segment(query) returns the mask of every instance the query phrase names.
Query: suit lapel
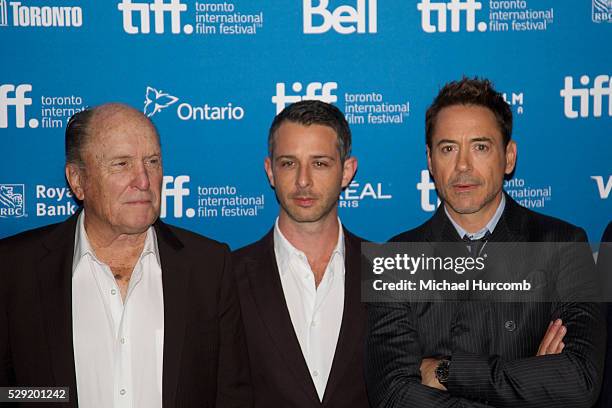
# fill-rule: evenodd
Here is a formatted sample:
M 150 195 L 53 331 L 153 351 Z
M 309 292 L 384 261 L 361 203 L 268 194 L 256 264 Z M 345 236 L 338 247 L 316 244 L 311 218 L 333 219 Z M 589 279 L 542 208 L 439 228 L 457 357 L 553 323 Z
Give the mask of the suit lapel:
M 156 221 L 155 226 L 162 269 L 162 275 L 164 310 L 164 336 L 162 382 L 162 402 L 164 407 L 175 406 L 185 332 L 186 320 L 187 296 L 186 298 L 189 269 L 189 264 L 181 255 L 180 251 L 184 246 L 162 221 Z
M 36 263 L 37 269 L 36 274 L 39 280 L 43 319 L 51 364 L 56 386 L 70 386 L 70 401 L 72 406 L 77 406 L 77 393 L 73 341 L 72 312 L 72 264 L 74 253 L 74 239 L 78 212 L 50 233 L 43 243 L 47 250 Z
M 330 374 L 323 399 L 324 405 L 328 403 L 356 353 L 365 352 L 364 336 L 365 309 L 361 301 L 361 265 L 360 260 L 361 248 L 359 239 L 345 229 L 344 233 L 345 241 L 345 287 L 344 308 L 341 326 Z
M 318 396 L 311 378 L 296 335 L 291 320 L 283 292 L 273 247 L 273 230 L 262 239 L 261 256 L 247 264 L 249 285 L 261 317 L 264 322 L 273 341 L 300 387 L 313 402 L 319 403 Z

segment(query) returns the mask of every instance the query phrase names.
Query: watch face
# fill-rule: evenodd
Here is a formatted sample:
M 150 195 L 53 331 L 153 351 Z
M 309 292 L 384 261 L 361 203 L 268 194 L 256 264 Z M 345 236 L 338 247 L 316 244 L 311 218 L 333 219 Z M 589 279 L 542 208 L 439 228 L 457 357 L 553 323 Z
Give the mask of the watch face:
M 436 377 L 441 384 L 443 384 L 447 382 L 449 376 L 450 362 L 449 360 L 441 360 L 437 367 L 436 368 L 435 373 Z

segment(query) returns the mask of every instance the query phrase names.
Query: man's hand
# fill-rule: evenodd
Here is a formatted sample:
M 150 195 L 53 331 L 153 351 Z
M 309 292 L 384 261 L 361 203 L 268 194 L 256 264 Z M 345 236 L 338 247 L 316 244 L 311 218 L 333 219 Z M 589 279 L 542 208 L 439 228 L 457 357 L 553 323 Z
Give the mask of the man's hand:
M 562 351 L 565 345 L 562 340 L 567 332 L 567 328 L 562 324 L 562 319 L 558 319 L 553 322 L 551 321 L 538 349 L 536 356 L 540 356 L 556 354 L 560 354 Z
M 433 358 L 424 358 L 421 363 L 420 369 L 421 373 L 421 383 L 424 385 L 435 388 L 445 391 L 448 390 L 441 384 L 440 384 L 435 375 L 435 371 L 438 365 L 441 360 Z
M 567 332 L 567 328 L 562 323 L 560 318 L 549 324 L 548 328 L 541 342 L 537 352 L 537 356 L 560 354 L 562 351 L 565 345 L 562 340 Z M 434 358 L 423 358 L 420 366 L 421 384 L 444 391 L 448 390 L 441 384 L 440 384 L 435 375 L 435 371 L 438 365 L 441 360 Z

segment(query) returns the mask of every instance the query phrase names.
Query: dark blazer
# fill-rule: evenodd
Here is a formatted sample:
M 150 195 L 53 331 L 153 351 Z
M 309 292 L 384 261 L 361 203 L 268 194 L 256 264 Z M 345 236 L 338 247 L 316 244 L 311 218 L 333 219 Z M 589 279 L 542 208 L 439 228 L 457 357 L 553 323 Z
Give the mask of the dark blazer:
M 372 405 L 378 407 L 485 407 L 590 407 L 596 399 L 600 387 L 605 341 L 604 315 L 601 306 L 590 303 L 514 303 L 465 301 L 460 302 L 412 303 L 377 303 L 368 305 L 368 327 L 366 377 Z M 506 196 L 506 207 L 491 237 L 491 242 L 573 242 L 587 241 L 584 231 L 565 222 L 530 211 Z M 393 242 L 453 242 L 460 238 L 441 205 L 432 218 L 417 228 L 394 237 Z M 421 384 L 420 367 L 422 358 L 440 358 L 451 356 L 450 375 L 444 392 Z M 568 330 L 564 339 L 565 347 L 562 354 L 536 357 L 537 349 L 550 321 L 558 315 Z M 587 263 L 593 261 L 586 247 L 582 254 Z
M 365 320 L 365 309 L 360 300 L 360 239 L 345 229 L 345 290 L 344 311 L 337 345 L 329 378 L 322 403 L 319 398 L 294 331 L 282 288 L 274 252 L 273 230 L 260 240 L 233 253 L 234 270 L 238 283 L 240 302 L 244 322 L 250 361 L 255 407 L 266 408 L 312 408 L 316 407 L 343 408 L 369 408 L 363 373 L 363 356 Z
M 230 256 L 228 246 L 182 229 L 169 226 L 158 220 L 155 225 L 161 262 L 164 306 L 164 337 L 162 395 L 164 407 L 251 407 L 251 400 L 246 349 L 235 285 L 231 275 Z M 52 407 L 77 407 L 75 367 L 73 351 L 71 292 L 72 265 L 77 214 L 65 222 L 25 232 L 0 242 L 0 386 L 70 386 L 70 404 L 52 404 Z
M 604 376 L 600 398 L 597 406 L 600 408 L 612 408 L 612 303 L 608 301 L 607 308 L 607 349 Z M 610 222 L 602 235 L 597 264 L 598 269 L 598 273 L 607 278 L 606 295 L 608 300 L 612 294 L 612 222 Z

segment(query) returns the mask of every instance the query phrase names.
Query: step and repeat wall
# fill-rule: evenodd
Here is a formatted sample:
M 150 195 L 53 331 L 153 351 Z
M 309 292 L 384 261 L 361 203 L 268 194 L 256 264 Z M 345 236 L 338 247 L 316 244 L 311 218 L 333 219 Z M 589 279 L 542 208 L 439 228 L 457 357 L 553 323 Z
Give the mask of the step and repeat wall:
M 424 113 L 443 83 L 465 76 L 489 77 L 513 109 L 519 156 L 515 176 L 504 184 L 507 192 L 522 205 L 584 227 L 591 241 L 598 241 L 612 214 L 612 0 L 553 1 L 397 0 L 238 0 L 216 1 L 163 0 L 82 1 L 76 0 L 0 0 L 1 62 L 0 75 L 0 238 L 39 226 L 62 221 L 77 209 L 64 178 L 64 128 L 70 116 L 86 107 L 117 100 L 141 109 L 157 126 L 161 136 L 165 170 L 162 217 L 165 221 L 223 241 L 236 248 L 256 240 L 271 228 L 279 207 L 263 171 L 268 128 L 275 114 L 290 103 L 304 99 L 317 99 L 336 104 L 345 114 L 353 130 L 353 152 L 359 162 L 358 174 L 339 199 L 341 217 L 348 228 L 371 240 L 382 241 L 429 218 L 439 203 L 425 163 Z

